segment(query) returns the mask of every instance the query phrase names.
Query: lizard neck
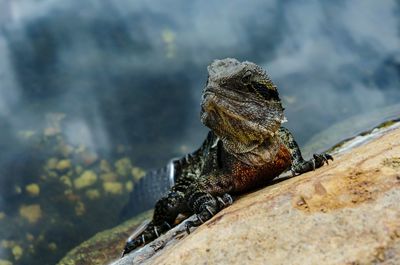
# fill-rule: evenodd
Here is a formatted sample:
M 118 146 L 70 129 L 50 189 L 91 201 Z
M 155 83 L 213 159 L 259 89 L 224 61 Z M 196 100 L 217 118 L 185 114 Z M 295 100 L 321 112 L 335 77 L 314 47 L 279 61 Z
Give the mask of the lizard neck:
M 249 144 L 245 144 L 240 142 L 230 141 L 227 139 L 221 138 L 223 145 L 225 151 L 232 155 L 237 159 L 242 162 L 248 165 L 258 166 L 263 165 L 271 161 L 273 161 L 280 148 L 280 139 L 276 136 L 272 136 L 264 139 L 260 142 L 254 142 Z

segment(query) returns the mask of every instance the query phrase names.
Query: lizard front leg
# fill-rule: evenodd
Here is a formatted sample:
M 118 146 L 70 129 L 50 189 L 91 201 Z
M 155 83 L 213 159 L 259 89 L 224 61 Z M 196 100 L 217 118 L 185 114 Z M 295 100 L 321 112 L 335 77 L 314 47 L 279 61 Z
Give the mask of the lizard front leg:
M 286 145 L 290 152 L 292 157 L 292 163 L 291 170 L 293 176 L 311 171 L 324 165 L 325 163 L 328 164 L 328 159 L 333 161 L 333 157 L 329 154 L 324 153 L 320 154 L 314 154 L 310 160 L 304 160 L 301 153 L 300 149 L 293 136 L 287 128 L 281 127 L 279 131 L 279 135 L 282 142 Z
M 179 213 L 187 211 L 186 203 L 184 201 L 184 192 L 179 191 L 179 187 L 174 186 L 171 190 L 166 197 L 164 197 L 157 202 L 155 206 L 153 217 L 152 221 L 148 224 L 144 231 L 140 233 L 133 238 L 128 240 L 126 244 L 124 249 L 123 256 L 128 253 L 141 246 L 155 239 L 165 232 L 169 230 L 174 226 L 175 220 Z
M 332 160 L 333 162 L 333 158 L 330 154 L 324 153 L 320 154 L 315 154 L 312 156 L 314 157 L 309 160 L 304 160 L 296 161 L 296 160 L 292 162 L 292 168 L 291 166 L 292 175 L 300 174 L 308 172 L 316 169 L 322 166 L 326 163 L 327 164 L 329 163 L 328 160 Z
M 221 185 L 206 185 L 205 181 L 202 183 L 194 183 L 188 191 L 187 202 L 190 209 L 197 215 L 197 219 L 193 221 L 188 221 L 186 224 L 186 230 L 189 235 L 190 232 L 190 228 L 199 226 L 211 218 L 222 209 L 232 204 L 234 199 L 227 193 L 223 192 Z M 212 178 L 206 180 L 210 183 L 212 183 Z

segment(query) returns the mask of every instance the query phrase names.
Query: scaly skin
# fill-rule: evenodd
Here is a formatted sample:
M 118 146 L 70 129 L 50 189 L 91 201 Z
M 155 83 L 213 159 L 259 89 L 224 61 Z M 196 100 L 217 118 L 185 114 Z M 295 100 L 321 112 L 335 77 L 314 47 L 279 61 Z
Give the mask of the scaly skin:
M 232 195 L 237 195 L 265 185 L 283 172 L 290 169 L 294 176 L 321 167 L 329 159 L 334 160 L 329 154 L 315 154 L 311 160 L 304 160 L 298 146 L 290 132 L 280 124 L 285 120 L 281 103 L 278 92 L 275 86 L 262 68 L 250 62 L 240 62 L 235 59 L 215 60 L 208 68 L 209 77 L 203 92 L 202 100 L 201 121 L 211 130 L 200 148 L 191 154 L 173 163 L 178 172 L 175 177 L 175 184 L 164 197 L 156 203 L 152 220 L 143 231 L 127 242 L 123 254 L 128 253 L 140 246 L 150 242 L 173 227 L 178 214 L 197 214 L 197 220 L 187 223 L 187 232 L 192 227 L 198 226 L 208 220 L 223 208 L 232 203 Z

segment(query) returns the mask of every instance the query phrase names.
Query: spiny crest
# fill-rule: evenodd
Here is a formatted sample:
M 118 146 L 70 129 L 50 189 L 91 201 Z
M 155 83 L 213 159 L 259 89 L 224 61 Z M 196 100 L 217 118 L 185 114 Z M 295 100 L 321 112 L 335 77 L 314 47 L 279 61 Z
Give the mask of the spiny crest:
M 239 62 L 238 60 L 231 58 L 228 58 L 220 60 L 215 60 L 207 67 L 210 78 L 214 79 L 227 78 L 232 76 L 243 70 L 244 66 L 244 65 Z

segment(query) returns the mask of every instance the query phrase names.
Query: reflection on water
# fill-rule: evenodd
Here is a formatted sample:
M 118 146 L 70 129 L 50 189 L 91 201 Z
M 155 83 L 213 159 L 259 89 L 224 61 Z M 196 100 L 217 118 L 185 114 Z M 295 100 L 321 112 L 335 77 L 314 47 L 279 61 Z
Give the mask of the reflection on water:
M 145 168 L 161 166 L 171 158 L 191 150 L 201 142 L 206 130 L 200 124 L 198 114 L 201 89 L 206 79 L 206 66 L 215 58 L 232 57 L 256 62 L 266 68 L 280 89 L 289 122 L 287 126 L 293 131 L 301 144 L 307 142 L 315 134 L 354 115 L 377 110 L 400 101 L 399 3 L 394 0 L 383 1 L 276 1 L 252 0 L 245 3 L 239 0 L 214 2 L 173 0 L 137 1 L 94 1 L 28 0 L 12 1 L 0 0 L 0 259 L 15 264 L 53 264 L 69 249 L 97 231 L 118 224 L 118 211 L 126 201 L 128 193 Z

